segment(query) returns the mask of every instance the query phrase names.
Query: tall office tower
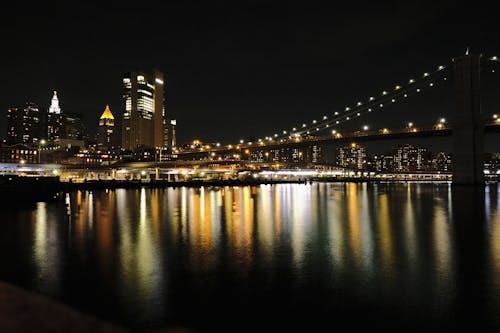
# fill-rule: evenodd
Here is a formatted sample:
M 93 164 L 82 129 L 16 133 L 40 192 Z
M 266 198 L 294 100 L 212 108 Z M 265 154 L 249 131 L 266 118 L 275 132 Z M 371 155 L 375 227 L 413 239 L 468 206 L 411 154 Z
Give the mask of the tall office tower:
M 59 107 L 59 102 L 56 91 L 54 91 L 53 97 L 51 101 L 51 104 L 48 110 L 47 117 L 47 140 L 52 141 L 59 139 L 63 136 L 62 130 L 63 132 L 63 127 L 64 121 L 60 106 Z
M 99 120 L 99 124 L 97 136 L 97 142 L 98 146 L 111 148 L 114 144 L 114 117 L 111 112 L 107 104 L 105 109 Z
M 125 109 L 124 111 L 122 129 L 122 148 L 134 151 L 138 148 L 156 148 L 165 147 L 164 130 L 164 120 L 165 116 L 164 103 L 164 76 L 160 71 L 154 70 L 152 76 L 142 71 L 137 71 L 126 73 L 123 79 L 123 86 L 124 90 L 123 97 Z
M 29 144 L 33 144 L 39 141 L 42 137 L 42 117 L 38 106 L 35 103 L 27 102 L 24 107 L 17 107 L 9 108 L 7 114 L 7 143 L 11 145 L 19 143 Z
M 63 129 L 61 137 L 65 139 L 78 140 L 84 140 L 84 141 L 88 139 L 85 126 L 83 122 L 83 115 L 78 113 L 66 112 L 63 118 Z

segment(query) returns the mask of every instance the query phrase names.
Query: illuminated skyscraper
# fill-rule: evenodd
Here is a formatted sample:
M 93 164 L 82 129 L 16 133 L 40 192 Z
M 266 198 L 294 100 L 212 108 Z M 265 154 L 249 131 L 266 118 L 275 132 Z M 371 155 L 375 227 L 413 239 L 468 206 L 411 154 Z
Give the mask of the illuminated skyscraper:
M 109 147 L 113 146 L 114 142 L 113 136 L 114 134 L 114 117 L 111 112 L 107 104 L 103 113 L 100 118 L 97 136 L 97 142 L 98 146 Z
M 51 104 L 48 110 L 47 119 L 47 140 L 52 141 L 59 139 L 63 136 L 62 129 L 64 121 L 56 91 L 54 91 L 53 97 L 51 101 Z
M 61 113 L 61 109 L 59 105 L 59 101 L 57 97 L 57 91 L 54 91 L 54 93 L 53 97 L 51 101 L 51 104 L 48 111 L 50 113 L 60 114 Z
M 124 108 L 122 135 L 122 148 L 129 150 L 135 150 L 140 147 L 149 148 L 158 148 L 166 146 L 165 137 L 165 132 L 164 87 L 164 76 L 160 71 L 155 70 L 152 76 L 147 74 L 142 71 L 137 71 L 126 73 L 123 79 L 123 86 L 124 90 L 123 94 Z

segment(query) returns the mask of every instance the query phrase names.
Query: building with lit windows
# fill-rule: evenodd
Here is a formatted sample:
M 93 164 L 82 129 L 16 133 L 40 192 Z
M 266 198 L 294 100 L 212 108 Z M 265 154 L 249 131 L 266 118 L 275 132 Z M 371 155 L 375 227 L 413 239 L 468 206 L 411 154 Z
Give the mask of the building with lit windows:
M 426 148 L 418 147 L 409 144 L 405 144 L 397 147 L 397 148 L 394 154 L 394 162 L 395 170 L 399 172 L 403 172 L 421 171 L 426 169 L 429 160 L 428 156 L 428 152 Z
M 154 69 L 152 76 L 142 71 L 134 71 L 125 74 L 123 80 L 123 95 L 124 109 L 122 129 L 122 148 L 133 151 L 145 148 L 160 148 L 166 146 L 165 137 L 165 120 L 164 95 L 164 75 L 159 71 Z
M 35 103 L 28 102 L 24 107 L 13 107 L 8 109 L 7 114 L 7 143 L 10 145 L 21 143 L 26 144 L 36 144 L 43 136 L 43 124 L 42 120 L 43 118 L 39 108 Z
M 105 109 L 99 120 L 99 123 L 97 137 L 97 143 L 98 147 L 104 147 L 108 148 L 114 146 L 114 117 L 111 112 L 107 104 Z
M 337 148 L 337 164 L 342 167 L 352 170 L 365 170 L 367 161 L 366 156 L 367 156 L 366 147 L 355 143 L 343 147 Z
M 10 146 L 6 146 L 0 145 L 0 163 L 9 163 L 30 164 L 39 163 L 38 156 L 38 152 L 36 148 L 31 148 L 26 145 L 20 143 Z

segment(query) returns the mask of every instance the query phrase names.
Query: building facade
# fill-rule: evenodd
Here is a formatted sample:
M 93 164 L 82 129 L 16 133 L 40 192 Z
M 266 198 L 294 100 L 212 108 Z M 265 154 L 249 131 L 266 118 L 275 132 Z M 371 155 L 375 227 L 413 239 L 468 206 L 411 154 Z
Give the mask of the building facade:
M 140 148 L 158 148 L 166 146 L 165 137 L 165 120 L 164 95 L 164 75 L 159 71 L 154 69 L 152 76 L 142 71 L 134 71 L 125 74 L 123 80 L 123 95 L 124 109 L 122 129 L 122 146 L 124 149 L 134 151 Z
M 59 101 L 57 95 L 57 91 L 54 91 L 50 106 L 48 110 L 47 115 L 46 126 L 47 124 L 46 133 L 46 137 L 48 141 L 52 142 L 63 137 L 63 128 L 64 122 L 63 115 L 61 109 L 59 105 Z
M 99 120 L 99 123 L 97 137 L 97 143 L 98 147 L 109 148 L 114 146 L 114 128 L 115 124 L 114 121 L 114 117 L 111 112 L 107 104 L 105 109 Z
M 40 141 L 43 136 L 43 116 L 37 104 L 29 102 L 23 107 L 13 107 L 8 109 L 7 114 L 7 143 L 10 145 L 21 143 L 26 144 L 35 144 Z
M 367 156 L 366 147 L 355 143 L 351 144 L 337 149 L 337 164 L 342 167 L 347 169 L 354 170 L 366 170 Z

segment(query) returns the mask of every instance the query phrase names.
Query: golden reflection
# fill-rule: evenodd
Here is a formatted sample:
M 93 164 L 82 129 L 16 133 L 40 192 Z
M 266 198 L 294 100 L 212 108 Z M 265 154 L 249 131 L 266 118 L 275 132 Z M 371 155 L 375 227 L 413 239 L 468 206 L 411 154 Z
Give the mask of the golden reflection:
M 354 262 L 358 265 L 360 264 L 361 256 L 361 247 L 360 224 L 359 208 L 358 195 L 358 183 L 348 183 L 346 188 L 347 192 L 347 213 L 349 230 L 350 242 L 350 246 L 353 256 Z
M 276 236 L 273 232 L 274 226 L 274 218 L 272 206 L 272 194 L 270 186 L 261 186 L 260 191 L 257 202 L 257 214 L 258 212 L 257 221 L 258 219 L 257 227 L 257 231 L 259 235 L 259 244 L 262 255 L 268 256 L 272 254 L 273 243 Z
M 333 262 L 335 268 L 342 269 L 344 265 L 345 253 L 344 249 L 345 243 L 344 238 L 344 219 L 342 206 L 344 202 L 344 197 L 340 191 L 333 191 L 332 195 L 332 199 L 328 196 L 329 199 L 327 205 L 327 214 L 329 230 L 329 235 L 331 254 Z
M 489 241 L 490 245 L 490 253 L 493 271 L 493 283 L 497 291 L 500 290 L 500 221 L 499 202 L 492 202 L 488 193 L 486 197 L 488 200 L 486 207 L 489 211 L 490 221 L 489 219 L 490 231 L 490 237 Z
M 367 183 L 363 183 L 358 186 L 358 189 L 356 195 L 358 198 L 359 223 L 361 230 L 361 235 L 360 239 L 361 245 L 361 249 L 362 257 L 361 255 L 362 266 L 365 274 L 373 274 L 374 268 L 374 245 L 372 225 L 370 219 L 370 211 L 368 195 L 369 191 L 367 189 Z
M 37 280 L 41 285 L 38 287 L 50 293 L 56 294 L 59 283 L 59 274 L 58 270 L 59 262 L 59 256 L 57 228 L 51 227 L 50 223 L 51 219 L 48 215 L 47 208 L 47 204 L 44 202 L 38 202 L 36 207 L 35 216 L 34 245 L 33 243 L 34 260 L 37 270 Z
M 385 273 L 392 277 L 393 273 L 394 258 L 393 257 L 393 244 L 391 226 L 391 220 L 389 210 L 389 206 L 388 197 L 386 193 L 380 193 L 378 199 L 378 219 L 380 242 L 380 248 L 381 252 L 382 264 L 384 268 L 384 273 Z
M 252 246 L 252 242 L 254 210 L 254 200 L 251 193 L 251 187 L 245 186 L 243 189 L 243 225 L 244 245 L 246 256 L 247 261 L 249 262 L 251 258 Z
M 101 200 L 96 200 L 96 210 L 98 213 L 98 223 L 96 224 L 97 242 L 97 250 L 99 254 L 98 259 L 102 270 L 109 274 L 111 269 L 111 263 L 113 259 L 113 223 L 115 219 L 115 191 L 110 191 L 105 195 L 105 199 L 101 197 Z
M 402 219 L 404 236 L 404 244 L 406 252 L 407 259 L 410 263 L 414 263 L 417 257 L 417 248 L 416 225 L 414 206 L 414 200 L 418 200 L 419 197 L 418 192 L 416 198 L 413 198 L 412 193 L 412 185 L 408 183 L 407 188 L 407 193 L 405 205 L 404 218 Z M 409 265 L 409 269 L 414 269 L 415 265 Z
M 309 235 L 309 230 L 312 222 L 310 205 L 311 201 L 310 185 L 300 185 L 300 188 L 294 185 L 290 185 L 286 187 L 287 191 L 290 195 L 284 205 L 291 213 L 292 220 L 291 231 L 291 244 L 295 266 L 297 268 L 301 268 L 304 262 L 306 242 L 306 239 Z
M 161 198 L 163 197 L 164 193 L 165 192 L 162 192 L 160 197 L 160 190 L 158 189 L 153 189 L 151 192 L 151 210 L 152 228 L 153 235 L 154 237 L 156 242 L 160 242 L 160 214 Z
M 440 199 L 436 199 L 434 203 L 433 226 L 433 241 L 435 264 L 435 268 L 437 275 L 438 284 L 442 287 L 444 287 L 448 281 L 451 267 L 451 257 L 450 230 L 447 217 L 446 203 Z
M 279 242 L 281 237 L 281 211 L 279 191 L 277 186 L 273 186 L 272 189 L 273 189 L 274 209 L 274 217 L 276 233 L 276 241 Z

